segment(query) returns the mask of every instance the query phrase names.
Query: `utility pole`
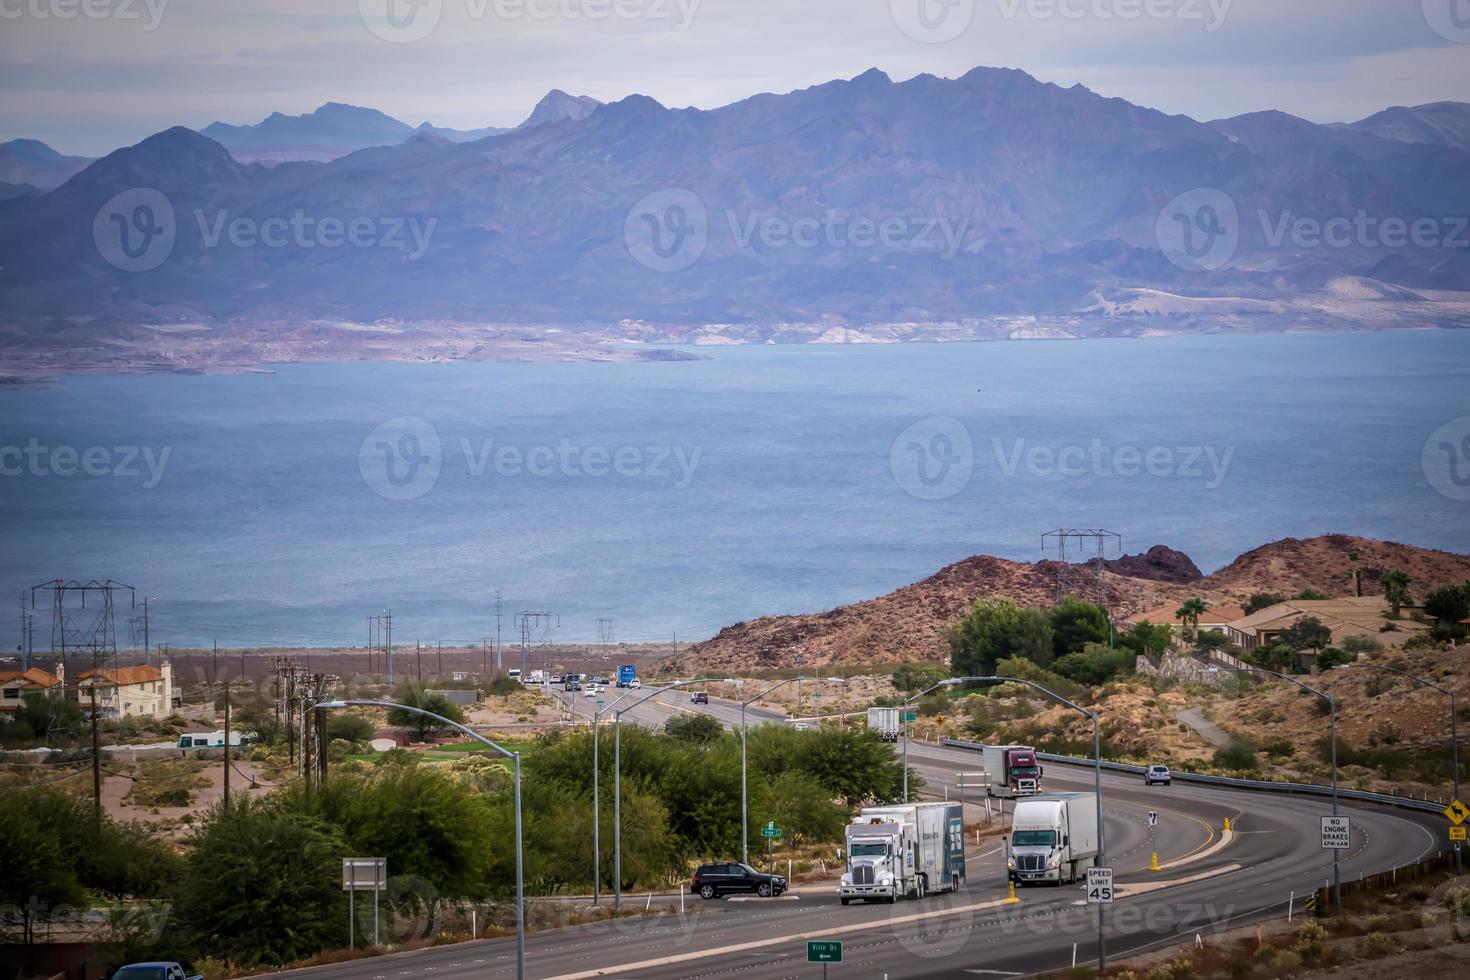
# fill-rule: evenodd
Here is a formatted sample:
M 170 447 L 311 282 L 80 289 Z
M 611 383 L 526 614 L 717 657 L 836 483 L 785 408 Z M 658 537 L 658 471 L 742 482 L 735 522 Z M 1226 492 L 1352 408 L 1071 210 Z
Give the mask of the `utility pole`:
M 224 686 L 224 759 L 223 782 L 223 802 L 228 807 L 230 796 L 230 770 L 231 766 L 230 745 L 231 711 L 230 686 L 227 681 Z
M 368 626 L 368 642 L 367 646 L 368 658 L 368 673 L 371 674 L 373 670 L 377 620 L 376 616 L 367 616 Z
M 387 680 L 391 688 L 393 682 L 393 672 L 392 623 L 392 613 L 390 607 L 385 613 L 386 642 L 385 647 Z
M 218 646 L 217 639 L 213 641 L 212 652 L 212 671 L 214 674 L 216 679 L 218 679 Z
M 502 672 L 502 647 L 501 636 L 502 602 L 501 591 L 497 588 L 496 593 L 496 673 L 497 677 L 501 676 Z
M 437 667 L 437 675 L 441 680 L 443 676 L 442 649 L 442 641 L 436 641 Z
M 143 622 L 145 665 L 151 664 L 149 625 L 149 615 L 148 598 L 146 595 L 143 601 Z
M 483 683 L 486 679 L 488 674 L 488 636 L 482 639 L 482 668 L 481 677 Z
M 94 812 L 99 824 L 102 817 L 100 755 L 100 749 L 97 710 L 96 695 L 96 682 L 98 674 L 94 673 L 89 685 L 91 710 L 92 769 L 93 773 L 94 805 Z
M 422 665 L 421 661 L 422 649 L 421 641 L 416 641 L 416 678 L 418 683 L 422 685 Z

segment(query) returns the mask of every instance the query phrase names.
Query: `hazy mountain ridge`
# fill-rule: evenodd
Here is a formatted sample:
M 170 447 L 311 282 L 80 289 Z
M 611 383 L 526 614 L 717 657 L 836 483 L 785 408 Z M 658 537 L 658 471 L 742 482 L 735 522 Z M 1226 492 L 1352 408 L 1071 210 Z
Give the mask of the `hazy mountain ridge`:
M 62 155 L 43 142 L 30 139 L 17 139 L 0 143 L 0 183 L 21 187 L 30 186 L 39 191 L 46 191 L 60 185 L 82 170 L 92 161 L 87 157 Z
M 104 158 L 51 195 L 3 203 L 0 255 L 7 282 L 3 308 L 13 317 L 95 314 L 103 305 L 117 320 L 148 323 L 177 318 L 214 323 L 322 319 L 593 325 L 646 321 L 676 340 L 713 323 L 727 340 L 770 339 L 770 324 L 797 324 L 804 339 L 822 339 L 829 328 L 958 324 L 953 336 L 1027 335 L 1026 324 L 997 326 L 1008 318 L 1047 317 L 1060 335 L 1198 328 L 1202 323 L 1329 325 L 1380 310 L 1383 323 L 1470 323 L 1470 299 L 1433 291 L 1463 290 L 1470 279 L 1465 249 L 1299 248 L 1269 241 L 1279 222 L 1301 216 L 1470 214 L 1470 152 L 1450 146 L 1400 141 L 1266 112 L 1207 124 L 1037 80 L 1018 70 L 981 68 L 953 80 L 924 75 L 896 84 L 877 70 L 782 95 L 761 94 L 715 110 L 670 109 L 643 95 L 595 106 L 554 91 L 518 130 L 465 144 L 409 129 L 407 141 L 357 150 L 330 162 L 243 167 L 215 140 L 177 128 Z M 90 233 L 98 208 L 129 183 L 166 194 L 178 218 L 178 236 L 166 263 L 142 273 L 120 273 L 100 257 Z M 218 222 L 245 216 L 255 222 L 296 214 L 429 229 L 421 256 L 403 248 L 236 247 L 208 239 Z M 1160 249 L 1155 230 L 1166 203 L 1195 188 L 1219 188 L 1238 206 L 1240 239 L 1231 263 L 1213 273 L 1181 269 Z M 638 231 L 639 200 L 660 193 L 696 203 L 708 219 L 707 240 L 687 267 L 661 271 L 635 259 L 628 242 Z M 855 244 L 849 217 L 902 229 L 894 242 Z M 793 245 L 790 230 L 806 221 L 819 230 L 816 248 Z M 772 220 L 788 233 L 770 237 L 761 230 Z

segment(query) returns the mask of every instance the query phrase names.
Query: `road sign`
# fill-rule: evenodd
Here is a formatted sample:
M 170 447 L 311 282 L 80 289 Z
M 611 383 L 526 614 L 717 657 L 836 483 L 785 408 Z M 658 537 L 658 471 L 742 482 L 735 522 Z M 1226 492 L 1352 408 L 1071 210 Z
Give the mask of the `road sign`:
M 1467 842 L 1467 832 L 1470 832 L 1470 828 L 1461 826 L 1449 828 L 1449 840 L 1453 842 Z
M 1322 849 L 1346 850 L 1350 849 L 1350 818 L 1345 816 L 1322 816 L 1321 821 L 1321 845 Z
M 387 887 L 386 858 L 347 858 L 342 860 L 343 882 L 343 891 L 385 891 Z
M 1455 800 L 1443 811 L 1452 824 L 1458 827 L 1470 818 L 1470 808 L 1466 804 L 1459 800 Z
M 1087 874 L 1087 904 L 1112 904 L 1114 899 L 1113 874 L 1113 868 L 1089 868 Z
M 905 722 L 913 722 L 917 720 L 917 712 L 913 710 L 905 710 L 902 714 L 902 720 Z
M 781 829 L 769 824 L 767 827 L 761 829 L 761 836 L 768 838 L 779 838 L 783 835 Z
M 1155 828 L 1158 824 L 1158 811 L 1148 811 L 1148 825 Z
M 807 941 L 807 962 L 816 963 L 843 963 L 843 943 L 839 941 Z

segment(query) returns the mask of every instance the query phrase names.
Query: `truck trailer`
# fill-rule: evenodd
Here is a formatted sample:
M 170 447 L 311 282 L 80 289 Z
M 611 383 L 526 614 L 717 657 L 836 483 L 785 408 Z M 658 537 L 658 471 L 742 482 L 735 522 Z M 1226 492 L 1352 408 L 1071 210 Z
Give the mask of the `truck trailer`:
M 881 741 L 896 742 L 900 732 L 899 707 L 870 707 L 867 714 L 867 723 L 869 730 L 877 732 Z
M 1041 795 L 1017 801 L 1014 811 L 1007 863 L 1009 880 L 1022 884 L 1054 883 L 1058 885 L 1077 881 L 1090 868 L 1097 867 L 1099 848 L 1098 804 L 1096 794 L 1079 792 Z
M 636 665 L 628 664 L 624 664 L 618 666 L 616 687 L 621 688 L 627 688 L 632 687 L 637 678 Z
M 1033 796 L 1042 792 L 1042 770 L 1033 747 L 1016 745 L 985 745 L 982 754 L 982 766 L 987 778 L 987 795 L 993 797 L 1012 798 Z
M 923 899 L 927 894 L 959 890 L 966 878 L 962 806 L 958 803 L 935 802 L 864 808 L 846 830 L 846 867 L 839 886 L 840 901 L 844 906 L 855 900 L 877 900 L 892 903 L 901 898 Z

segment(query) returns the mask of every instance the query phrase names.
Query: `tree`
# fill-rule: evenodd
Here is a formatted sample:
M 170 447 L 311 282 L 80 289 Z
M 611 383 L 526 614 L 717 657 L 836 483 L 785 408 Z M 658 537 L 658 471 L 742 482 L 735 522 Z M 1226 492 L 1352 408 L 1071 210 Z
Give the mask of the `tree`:
M 1243 607 L 1244 612 L 1249 615 L 1286 601 L 1286 597 L 1282 594 L 1271 592 L 1258 592 L 1251 595 Z
M 1107 643 L 1111 633 L 1111 627 L 1107 612 L 1102 607 L 1073 596 L 1066 596 L 1051 611 L 1049 619 L 1053 635 L 1053 650 L 1056 657 L 1079 652 L 1089 643 Z
M 341 712 L 333 712 L 327 718 L 326 733 L 329 740 L 341 739 L 350 742 L 367 742 L 373 738 L 376 730 L 371 720 L 361 715 Z
M 902 664 L 892 673 L 891 680 L 895 689 L 907 693 L 913 693 L 927 689 L 947 678 L 948 673 L 942 666 L 911 664 Z
M 1111 649 L 1101 644 L 1088 644 L 1083 651 L 1066 655 L 1053 662 L 1052 671 L 1077 683 L 1093 686 L 1104 684 L 1123 673 L 1130 672 L 1134 663 L 1135 654 L 1126 649 Z
M 1296 660 L 1296 650 L 1289 645 L 1278 641 L 1274 641 L 1256 648 L 1247 659 L 1259 666 L 1280 672 L 1285 671 L 1292 667 Z
M 1318 651 L 1332 643 L 1332 630 L 1316 617 L 1306 616 L 1298 620 L 1279 634 L 1279 640 L 1297 651 L 1308 650 Z
M 1343 651 L 1355 660 L 1365 654 L 1369 655 L 1382 651 L 1381 645 L 1375 638 L 1359 635 L 1348 635 L 1341 640 L 1339 645 Z
M 348 909 L 341 885 L 341 859 L 349 854 L 341 834 L 318 818 L 238 795 L 230 804 L 214 808 L 194 840 L 179 901 L 184 929 L 199 952 L 245 966 L 282 965 L 342 944 Z
M 703 714 L 681 714 L 669 719 L 663 728 L 666 734 L 681 741 L 706 744 L 722 737 L 725 730 L 722 724 L 713 717 Z
M 1200 617 L 1209 609 L 1202 597 L 1190 597 L 1175 612 L 1176 617 L 1187 625 L 1190 635 L 1193 636 L 1197 631 Z
M 1403 570 L 1392 570 L 1382 574 L 1381 581 L 1384 591 L 1384 596 L 1390 605 L 1392 613 L 1392 618 L 1397 619 L 1400 615 L 1402 607 L 1413 604 L 1409 589 L 1412 579 Z
M 40 692 L 31 692 L 23 695 L 22 704 L 15 713 L 7 732 L 12 736 L 27 739 L 42 739 L 52 743 L 75 741 L 83 733 L 89 730 L 85 715 L 78 703 L 68 698 Z
M 1204 650 L 1216 650 L 1230 645 L 1230 639 L 1226 634 L 1215 630 L 1206 630 L 1196 634 L 1194 641 L 1197 648 Z
M 1330 595 L 1316 590 L 1306 589 L 1293 596 L 1292 599 L 1298 601 L 1323 601 L 1331 599 Z
M 451 702 L 441 692 L 432 692 L 420 685 L 411 683 L 400 688 L 394 695 L 394 700 L 401 704 L 431 712 L 456 723 L 463 723 L 463 714 L 459 706 Z M 399 709 L 390 709 L 387 717 L 390 725 L 410 728 L 421 742 L 433 733 L 445 727 L 439 722 L 420 714 Z
M 1424 611 L 1441 624 L 1453 626 L 1458 624 L 1470 617 L 1470 581 L 1460 586 L 1451 586 L 1443 587 L 1432 592 L 1424 599 Z
M 1254 747 L 1238 738 L 1233 738 L 1226 746 L 1216 751 L 1212 764 L 1217 768 L 1232 771 L 1254 771 L 1259 769 L 1259 763 Z
M 1045 613 L 1035 608 L 1022 608 L 1007 600 L 992 601 L 982 600 L 976 602 L 967 616 L 950 629 L 951 667 L 957 676 L 986 676 L 994 673 L 996 663 L 1002 658 L 1021 657 L 1043 667 L 1050 663 L 1054 656 L 1052 629 Z
M 51 821 L 57 813 L 71 807 L 74 801 L 57 789 L 7 789 L 0 797 L 0 826 L 6 827 L 6 849 L 5 872 L 0 875 L 0 925 L 20 927 L 21 939 L 28 947 L 33 943 L 36 923 L 48 920 L 59 906 L 78 906 L 86 900 L 78 875 L 74 855 L 77 842 L 65 840 L 58 835 Z
M 1119 644 L 1130 649 L 1139 654 L 1160 655 L 1169 648 L 1173 640 L 1173 630 L 1166 624 L 1158 624 L 1147 622 L 1138 622 L 1119 637 Z
M 1343 665 L 1354 662 L 1357 657 L 1337 647 L 1329 646 L 1320 652 L 1316 660 L 1316 665 L 1319 670 L 1328 670 Z

